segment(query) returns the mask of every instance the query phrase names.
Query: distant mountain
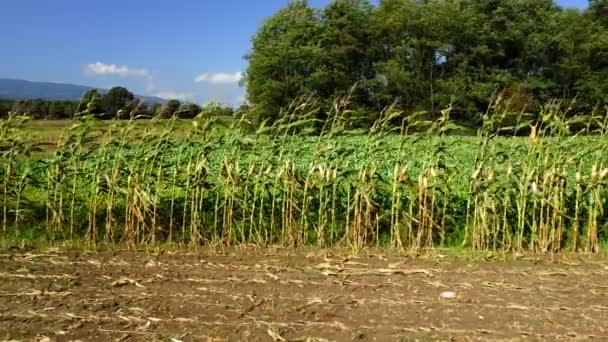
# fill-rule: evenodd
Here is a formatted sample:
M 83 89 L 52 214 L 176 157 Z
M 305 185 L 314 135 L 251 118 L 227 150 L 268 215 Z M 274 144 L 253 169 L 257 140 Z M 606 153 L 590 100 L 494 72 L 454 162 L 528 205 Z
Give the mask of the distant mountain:
M 36 82 L 14 79 L 0 79 L 0 98 L 21 100 L 22 99 L 35 99 L 58 100 L 79 100 L 84 93 L 91 89 L 97 89 L 102 93 L 108 92 L 108 89 L 102 89 L 86 86 L 70 84 L 43 82 Z M 167 101 L 159 97 L 135 95 L 136 97 L 141 98 L 150 104 L 159 103 L 164 103 Z

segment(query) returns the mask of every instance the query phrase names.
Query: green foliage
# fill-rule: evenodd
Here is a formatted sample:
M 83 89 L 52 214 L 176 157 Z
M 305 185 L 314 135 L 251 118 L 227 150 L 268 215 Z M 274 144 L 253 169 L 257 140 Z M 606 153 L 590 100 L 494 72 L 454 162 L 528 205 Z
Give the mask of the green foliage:
M 181 107 L 178 117 L 181 118 L 188 119 L 192 119 L 196 117 L 197 115 L 201 113 L 202 109 L 201 107 L 196 104 L 192 103 L 184 105 Z
M 581 102 L 593 105 L 600 103 L 606 103 L 608 96 L 606 85 L 608 74 L 608 31 L 578 11 L 574 10 L 568 10 L 560 14 L 559 24 L 563 28 L 555 37 L 558 50 L 555 54 L 558 56 L 555 75 L 556 84 L 560 85 L 559 92 L 562 97 L 579 97 Z
M 6 100 L 0 99 L 0 118 L 7 118 L 10 112 L 18 113 L 36 119 L 70 119 L 75 116 L 83 116 L 92 115 L 99 119 L 124 119 L 158 117 L 164 118 L 178 117 L 184 119 L 192 119 L 201 113 L 202 108 L 194 103 L 183 103 L 177 100 L 169 100 L 166 104 L 155 103 L 150 106 L 141 99 L 137 98 L 124 87 L 114 87 L 105 94 L 101 94 L 97 89 L 92 89 L 86 92 L 79 101 L 56 101 L 36 99 L 30 100 Z M 232 117 L 233 109 L 226 106 L 215 105 L 212 113 L 207 114 L 225 117 Z
M 553 0 L 432 0 L 428 1 L 382 0 L 375 7 L 365 0 L 336 0 L 319 10 L 309 7 L 306 1 L 294 1 L 268 19 L 254 36 L 245 80 L 249 102 L 258 110 L 262 119 L 276 120 L 294 100 L 312 94 L 322 100 L 320 118 L 327 117 L 333 100 L 349 94 L 351 103 L 359 112 L 378 113 L 381 109 L 394 104 L 400 109 L 410 112 L 425 110 L 433 117 L 439 116 L 442 108 L 453 106 L 452 118 L 477 124 L 497 93 L 513 97 L 514 110 L 520 110 L 523 103 L 529 111 L 541 111 L 540 104 L 556 98 L 570 101 L 576 98 L 570 115 L 583 114 L 608 103 L 608 55 L 607 0 L 593 0 L 586 11 L 559 8 Z
M 135 98 L 133 94 L 123 87 L 113 87 L 103 96 L 102 103 L 103 108 L 105 112 L 113 114 L 118 113 L 118 111 L 122 109 L 126 109 L 127 105 L 131 103 Z
M 102 114 L 103 110 L 101 103 L 102 96 L 97 89 L 91 89 L 86 92 L 82 97 L 80 101 L 79 105 L 77 109 L 77 114 L 85 113 L 86 114 L 95 115 Z
M 323 65 L 326 58 L 324 51 L 321 45 L 322 25 L 319 12 L 309 7 L 306 0 L 291 1 L 287 7 L 281 10 L 265 21 L 253 39 L 253 47 L 251 52 L 247 57 L 249 64 L 244 78 L 247 88 L 249 101 L 256 104 L 256 108 L 262 120 L 269 118 L 274 121 L 282 108 L 286 108 L 292 100 L 300 96 L 317 90 L 321 82 L 325 81 L 323 74 Z
M 372 41 L 371 21 L 372 5 L 366 0 L 337 0 L 330 3 L 322 12 L 322 25 L 321 46 L 325 53 L 325 60 L 322 69 L 317 72 L 324 79 L 320 83 L 317 92 L 321 97 L 330 99 L 346 95 L 352 86 L 360 82 L 371 80 L 375 74 L 370 53 L 370 49 Z M 359 105 L 369 105 L 369 99 L 357 89 L 352 103 Z
M 599 23 L 605 27 L 603 28 L 608 28 L 608 0 L 589 0 L 589 6 L 586 12 L 591 18 Z
M 178 100 L 174 99 L 170 100 L 160 108 L 158 112 L 156 113 L 158 117 L 163 118 L 170 118 L 177 114 L 180 110 L 181 106 L 182 106 L 180 101 Z
M 356 249 L 388 243 L 396 252 L 417 251 L 428 248 L 460 245 L 483 251 L 550 253 L 569 251 L 597 252 L 608 236 L 608 213 L 604 209 L 608 200 L 607 113 L 585 118 L 569 118 L 557 103 L 550 103 L 533 116 L 540 119 L 534 123 L 524 114 L 513 119 L 499 98 L 483 118 L 483 125 L 476 137 L 449 135 L 462 128 L 451 120 L 451 107 L 440 111 L 437 120 L 430 120 L 424 112 L 407 116 L 394 105 L 380 112 L 368 131 L 346 131 L 349 110 L 337 106 L 315 135 L 317 103 L 309 100 L 292 104 L 290 111 L 276 122 L 251 131 L 247 113 L 241 113 L 227 130 L 205 111 L 213 111 L 213 105 L 203 109 L 184 134 L 175 134 L 177 120 L 163 120 L 138 131 L 133 121 L 115 121 L 98 139 L 97 118 L 82 116 L 66 132 L 54 154 L 43 159 L 32 158 L 32 136 L 22 129 L 27 118 L 14 115 L 0 122 L 0 215 L 4 237 L 24 236 L 32 226 L 52 240 L 84 241 L 88 244 L 125 242 L 130 246 L 171 242 L 200 244 L 279 244 L 292 247 L 313 244 L 321 247 L 341 245 Z M 528 138 L 499 137 L 528 127 Z

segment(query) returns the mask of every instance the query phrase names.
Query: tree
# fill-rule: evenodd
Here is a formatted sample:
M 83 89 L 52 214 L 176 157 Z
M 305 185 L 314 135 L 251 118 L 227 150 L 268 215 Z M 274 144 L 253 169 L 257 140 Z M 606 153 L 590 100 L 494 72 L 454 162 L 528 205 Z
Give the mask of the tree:
M 281 110 L 289 105 L 291 101 L 301 95 L 308 93 L 315 93 L 325 84 L 326 80 L 323 68 L 326 56 L 321 46 L 322 32 L 322 23 L 318 11 L 309 7 L 307 1 L 297 0 L 289 3 L 287 7 L 280 10 L 265 21 L 254 37 L 252 49 L 246 58 L 249 64 L 245 73 L 244 81 L 247 86 L 247 100 L 254 105 L 261 118 L 275 119 Z
M 104 95 L 102 101 L 102 105 L 104 112 L 110 115 L 114 115 L 118 113 L 118 111 L 125 108 L 127 104 L 131 103 L 135 98 L 133 94 L 123 87 L 113 87 Z
M 61 119 L 70 119 L 74 117 L 74 116 L 77 112 L 76 110 L 79 103 L 78 101 L 64 100 L 65 101 L 61 101 L 61 103 L 60 108 L 61 106 L 63 112 L 59 113 Z
M 149 109 L 148 113 L 149 111 L 150 116 L 158 116 L 163 108 L 163 104 L 158 103 L 154 103 Z
M 142 100 L 137 98 L 133 98 L 133 99 L 126 103 L 122 108 L 117 111 L 116 116 L 120 119 L 129 119 L 133 117 L 145 116 L 149 115 L 148 108 L 147 104 Z
M 97 115 L 103 113 L 103 108 L 101 102 L 102 97 L 97 89 L 89 89 L 83 96 L 76 110 L 78 114 L 84 113 L 92 115 Z
M 581 102 L 591 107 L 598 103 L 608 103 L 608 30 L 579 11 L 574 9 L 569 9 L 560 14 L 559 21 L 560 30 L 556 34 L 554 38 L 557 42 L 553 69 L 555 70 L 553 79 L 557 86 L 555 96 L 561 98 L 569 98 L 578 97 Z
M 589 6 L 587 12 L 591 18 L 599 23 L 608 29 L 608 0 L 589 0 Z
M 12 109 L 13 105 L 13 101 L 9 100 L 0 99 L 0 118 L 5 118 L 9 115 L 8 114 Z
M 195 103 L 189 103 L 186 107 L 186 116 L 183 117 L 189 119 L 195 118 L 198 115 L 203 111 L 203 108 Z
M 162 118 L 170 118 L 177 114 L 181 107 L 181 102 L 178 100 L 174 99 L 170 100 L 165 104 L 158 110 L 157 115 L 161 117 Z
M 373 7 L 368 0 L 334 0 L 322 11 L 323 29 L 321 40 L 326 60 L 322 71 L 323 80 L 319 82 L 324 87 L 318 91 L 319 96 L 330 99 L 337 96 L 345 95 L 356 83 L 368 81 L 374 77 L 375 71 L 370 53 L 372 40 L 371 19 Z M 364 92 L 357 91 L 356 105 L 367 105 L 369 100 Z
M 64 106 L 64 102 L 62 101 L 49 101 L 48 109 L 47 118 L 52 119 L 59 119 L 64 118 L 64 113 L 65 111 Z
M 455 34 L 454 54 L 451 61 L 459 64 L 458 74 L 471 78 L 471 87 L 466 87 L 466 93 L 457 95 L 455 99 L 467 99 L 471 105 L 466 110 L 482 112 L 488 107 L 490 96 L 505 89 L 520 89 L 520 95 L 529 94 L 528 102 L 533 102 L 534 97 L 544 101 L 550 97 L 553 86 L 551 79 L 552 71 L 550 67 L 555 33 L 558 29 L 557 18 L 560 10 L 552 0 L 519 0 L 495 1 L 475 0 L 463 7 L 470 12 L 473 25 L 465 28 L 467 34 L 463 37 Z M 448 60 L 449 67 L 455 66 Z M 527 110 L 536 110 L 529 106 Z
M 189 104 L 182 105 L 182 107 L 179 112 L 179 118 L 187 119 L 191 119 L 196 117 L 197 115 L 201 113 L 202 109 L 201 107 L 196 104 L 192 103 L 187 103 Z
M 48 117 L 49 108 L 49 104 L 47 101 L 40 99 L 32 99 L 30 100 L 22 100 L 15 103 L 13 107 L 13 111 L 17 112 L 23 115 L 26 115 L 34 119 L 43 119 Z
M 379 87 L 376 93 L 377 101 L 384 107 L 398 99 L 401 106 L 406 109 L 429 109 L 432 113 L 445 105 L 438 98 L 437 84 L 448 71 L 449 63 L 458 63 L 453 57 L 454 51 L 454 39 L 456 34 L 468 36 L 465 25 L 474 25 L 470 13 L 461 9 L 462 2 L 455 0 L 417 2 L 405 0 L 382 0 L 374 13 L 373 22 L 375 65 L 378 76 Z

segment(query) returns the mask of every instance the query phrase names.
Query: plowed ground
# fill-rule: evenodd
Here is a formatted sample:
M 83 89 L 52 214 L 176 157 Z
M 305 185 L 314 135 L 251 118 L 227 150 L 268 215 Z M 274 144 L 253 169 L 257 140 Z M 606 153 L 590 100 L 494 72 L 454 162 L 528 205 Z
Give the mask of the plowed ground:
M 368 255 L 363 257 L 341 257 L 324 255 L 320 253 L 295 255 L 278 251 L 270 252 L 235 251 L 227 253 L 180 253 L 156 255 L 120 252 L 87 255 L 77 252 L 48 251 L 43 253 L 16 252 L 3 252 L 0 256 L 0 340 L 81 341 L 322 341 L 499 340 L 608 340 L 608 262 L 602 259 L 564 258 L 557 260 L 546 258 L 515 261 L 471 261 L 441 257 L 414 259 Z

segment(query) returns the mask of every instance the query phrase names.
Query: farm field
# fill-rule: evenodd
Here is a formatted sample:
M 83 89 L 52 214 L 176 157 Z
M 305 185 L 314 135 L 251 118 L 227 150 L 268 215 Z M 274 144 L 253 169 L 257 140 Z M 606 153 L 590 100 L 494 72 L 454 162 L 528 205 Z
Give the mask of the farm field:
M 37 253 L 3 252 L 0 258 L 0 339 L 12 340 L 231 341 L 314 341 L 453 340 L 459 341 L 508 339 L 553 340 L 608 339 L 608 269 L 604 260 L 599 258 L 533 258 L 516 261 L 488 261 L 433 257 L 414 259 L 369 254 L 361 256 L 342 256 L 319 253 L 300 254 L 278 250 L 259 251 L 235 250 L 219 253 L 172 253 L 160 255 L 119 253 L 86 254 L 51 250 Z
M 424 131 L 408 132 L 410 123 L 395 130 L 390 112 L 367 132 L 340 128 L 341 117 L 319 129 L 305 117 L 253 128 L 243 120 L 221 125 L 209 117 L 189 121 L 101 122 L 87 118 L 69 123 L 2 121 L 0 128 L 0 222 L 0 340 L 224 341 L 549 340 L 608 340 L 608 268 L 605 261 L 608 242 L 608 138 L 603 128 L 572 134 L 559 115 L 522 137 L 505 137 L 487 127 L 474 137 L 447 133 L 452 128 L 448 119 L 427 123 Z M 49 144 L 40 145 L 40 137 L 48 137 Z
M 55 151 L 59 142 L 68 136 L 70 128 L 74 126 L 75 122 L 71 120 L 63 119 L 65 120 L 32 120 L 25 123 L 22 127 L 23 134 L 29 134 L 32 138 L 32 143 L 43 150 L 37 156 L 48 156 L 50 152 Z M 95 135 L 101 142 L 116 121 L 111 121 L 97 120 L 94 125 Z M 146 128 L 153 129 L 159 125 L 152 120 L 146 119 L 140 119 L 133 123 L 134 128 L 138 131 L 143 132 Z M 182 132 L 187 132 L 191 126 L 191 120 L 175 120 L 175 132 L 177 136 Z
M 608 198 L 608 140 L 602 131 L 577 136 L 541 133 L 524 137 L 501 137 L 488 132 L 473 136 L 442 135 L 440 126 L 421 134 L 401 134 L 378 125 L 368 133 L 330 128 L 315 135 L 288 122 L 255 131 L 233 122 L 227 130 L 208 121 L 103 124 L 87 120 L 53 128 L 3 122 L 0 165 L 2 230 L 0 249 L 0 340 L 224 341 L 551 340 L 608 340 L 608 268 L 605 261 L 608 236 L 608 214 L 605 209 Z M 53 147 L 33 152 L 37 137 L 27 133 L 52 129 Z
M 343 129 L 344 119 L 337 114 L 322 127 L 315 127 L 305 115 L 288 117 L 268 127 L 251 128 L 245 120 L 231 122 L 228 128 L 207 117 L 185 123 L 172 120 L 150 123 L 117 121 L 100 130 L 98 121 L 87 119 L 76 121 L 63 133 L 52 151 L 40 151 L 28 126 L 15 119 L 1 122 L 0 190 L 2 231 L 6 244 L 22 241 L 85 241 L 90 247 L 100 243 L 125 243 L 131 247 L 177 242 L 198 245 L 226 245 L 341 246 L 355 249 L 386 246 L 399 253 L 423 248 L 460 246 L 483 251 L 554 253 L 565 251 L 600 252 L 608 239 L 608 214 L 604 210 L 608 196 L 608 140 L 602 129 L 567 136 L 568 125 L 557 114 L 529 137 L 511 138 L 498 136 L 489 128 L 472 137 L 444 134 L 451 128 L 449 120 L 439 119 L 422 133 L 406 134 L 415 121 L 396 130 L 390 123 L 398 114 L 385 113 L 368 132 Z
M 336 341 L 608 341 L 608 0 L 342 0 L 188 1 L 180 3 L 132 0 L 114 3 L 93 1 L 76 5 L 61 0 L 30 7 L 27 1 L 5 1 L 0 28 L 6 53 L 0 55 L 0 342 L 163 341 L 169 342 L 216 341 L 331 342 Z
M 303 253 L 278 249 L 273 250 L 229 249 L 219 253 L 213 252 L 149 254 L 144 253 L 106 252 L 89 255 L 78 252 L 61 252 L 53 249 L 41 252 L 3 251 L 0 259 L 0 340 L 159 341 L 323 341 L 450 340 L 457 341 L 490 340 L 608 340 L 608 268 L 602 259 L 590 257 L 542 257 L 505 261 L 445 257 L 436 252 L 433 257 L 414 259 L 366 253 L 355 256 L 317 252 Z

